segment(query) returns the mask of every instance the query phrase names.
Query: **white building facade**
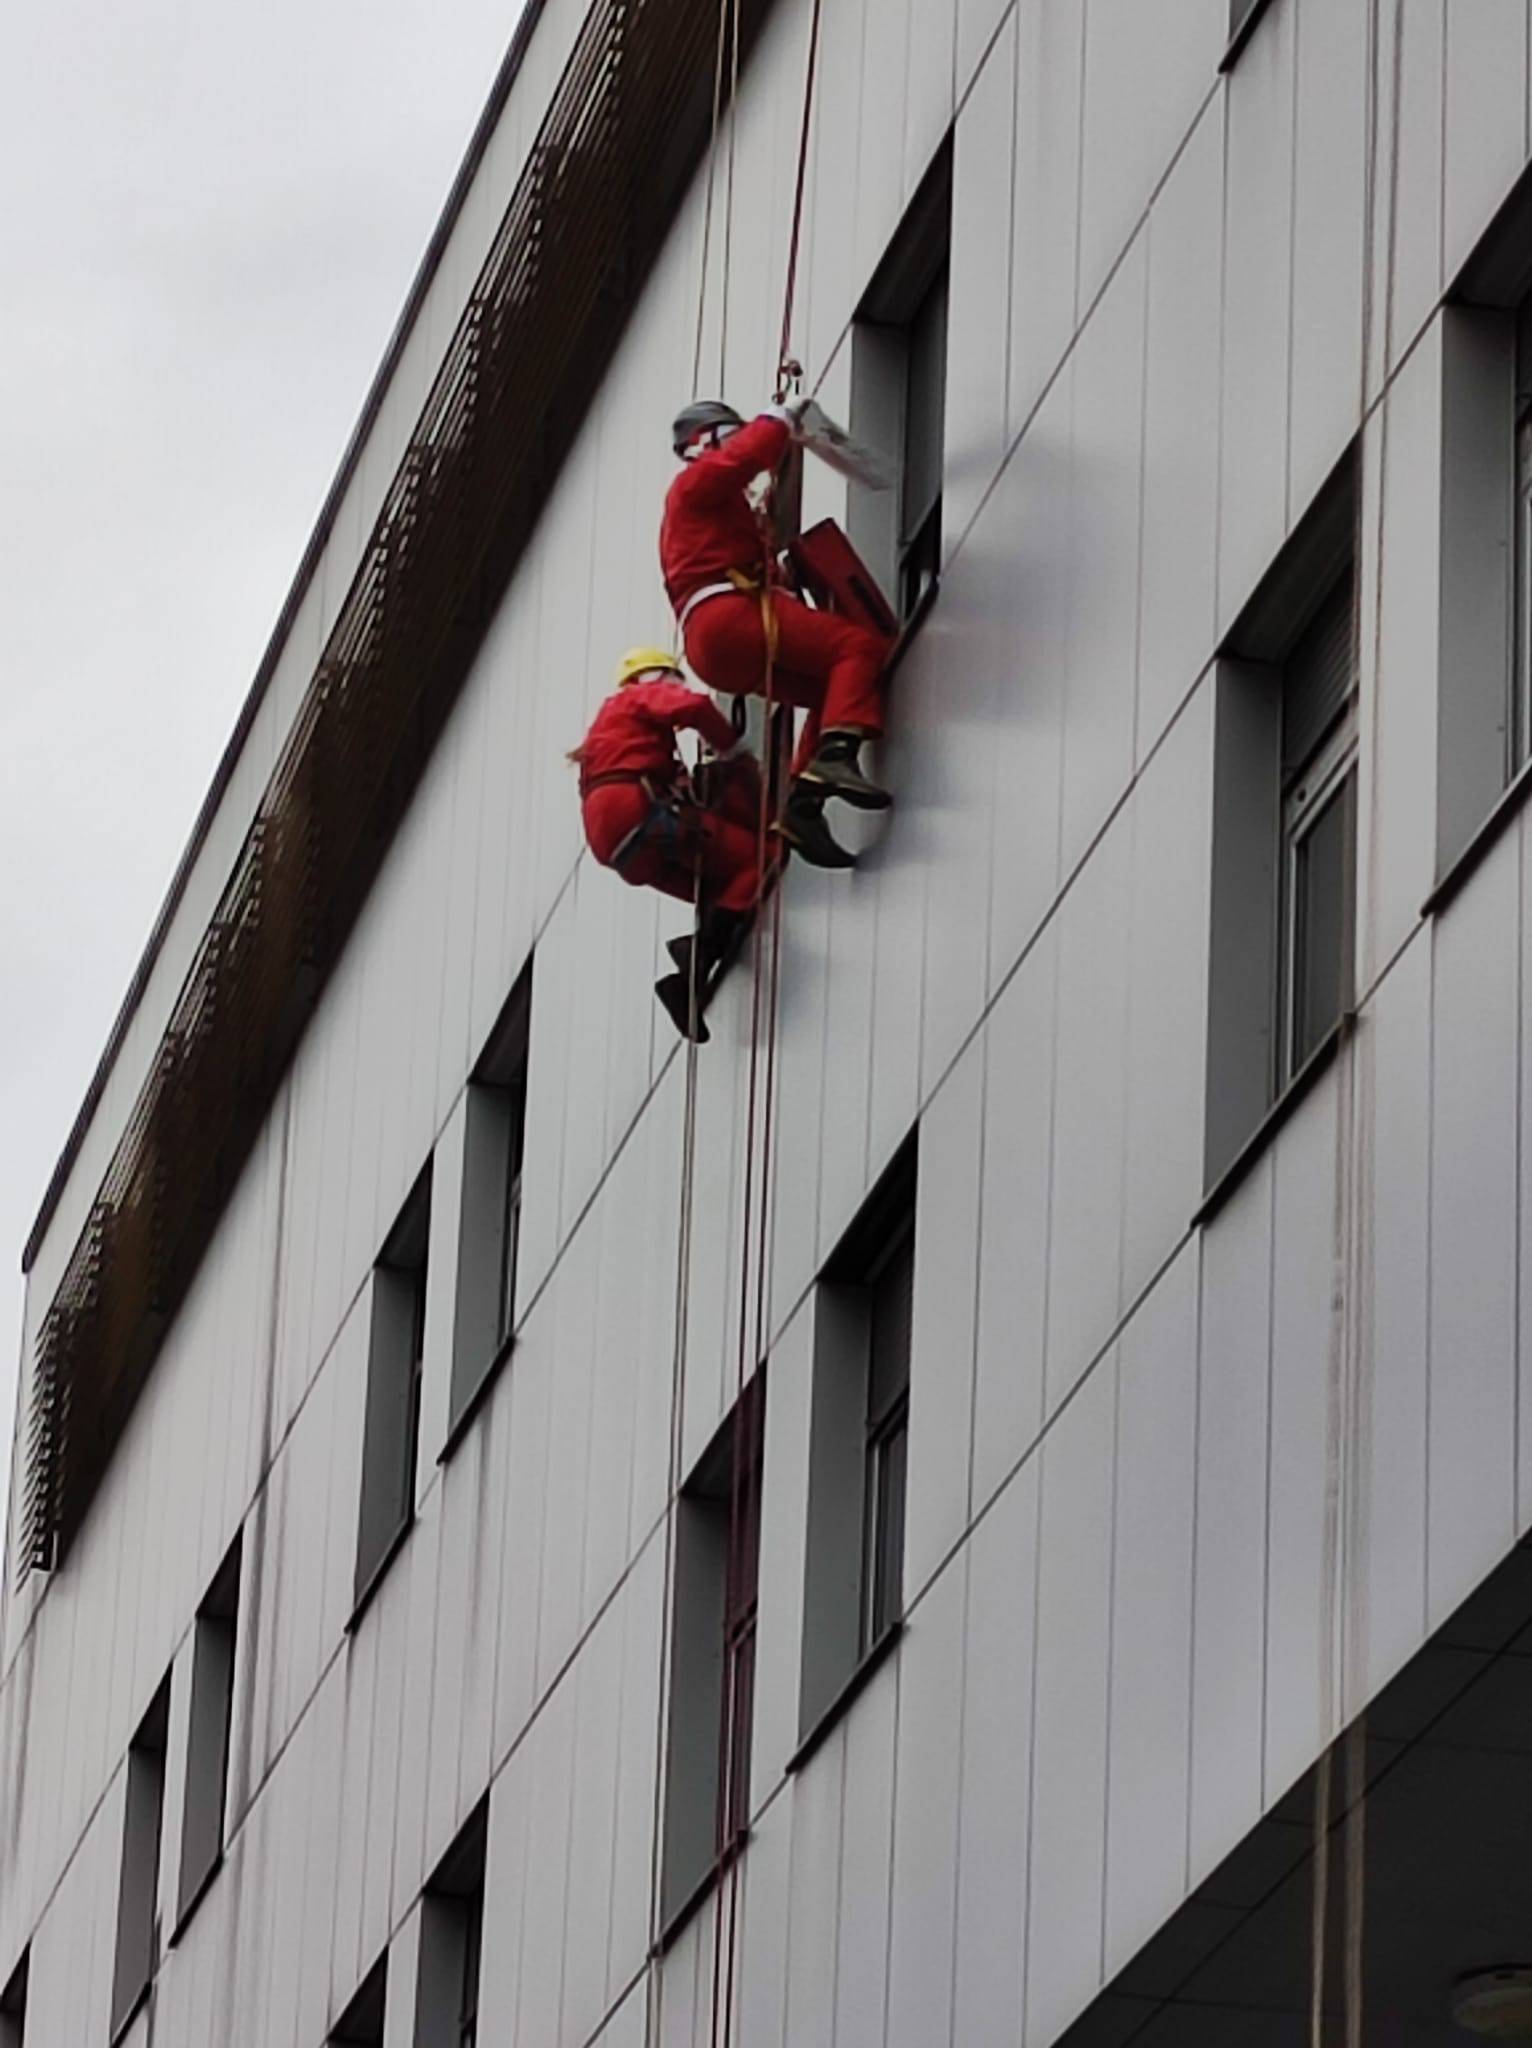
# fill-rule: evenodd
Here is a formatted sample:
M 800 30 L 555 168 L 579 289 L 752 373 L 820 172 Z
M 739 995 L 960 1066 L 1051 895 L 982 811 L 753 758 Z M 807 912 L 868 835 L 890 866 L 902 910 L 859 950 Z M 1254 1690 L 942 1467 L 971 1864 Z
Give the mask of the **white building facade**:
M 824 0 L 793 341 L 810 386 L 901 472 L 881 506 L 809 460 L 801 516 L 848 523 L 908 615 L 879 765 L 898 795 L 849 877 L 792 867 L 764 943 L 724 984 L 694 1074 L 650 991 L 684 913 L 593 865 L 567 762 L 623 646 L 671 637 L 654 544 L 701 313 L 701 381 L 748 410 L 774 380 L 812 1 L 768 5 L 717 139 L 704 291 L 705 166 L 692 175 L 361 906 L 81 1511 L 56 1555 L 23 1554 L 39 1340 L 187 982 L 580 35 L 590 0 L 545 0 L 518 41 L 31 1246 L 0 1672 L 0 2043 L 315 2048 L 327 2043 L 878 2048 L 1309 2039 L 1312 1769 L 1366 1709 L 1327 1786 L 1371 1960 L 1321 1958 L 1337 2030 L 1362 1967 L 1367 2038 L 1446 2041 L 1454 1977 L 1501 1963 L 1526 1898 L 1519 1704 L 1532 1485 L 1529 1145 L 1532 649 L 1522 298 L 1532 286 L 1532 7 L 1501 0 Z M 1473 1825 L 1490 1898 L 1452 1920 L 1468 1891 L 1419 1782 Z

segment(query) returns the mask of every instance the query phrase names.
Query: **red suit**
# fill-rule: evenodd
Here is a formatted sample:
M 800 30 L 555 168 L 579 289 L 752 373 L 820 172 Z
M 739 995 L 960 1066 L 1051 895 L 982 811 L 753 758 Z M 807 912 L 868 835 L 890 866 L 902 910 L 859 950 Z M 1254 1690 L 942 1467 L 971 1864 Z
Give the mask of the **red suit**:
M 668 491 L 660 538 L 661 565 L 668 595 L 682 623 L 687 662 L 713 689 L 732 694 L 765 694 L 767 685 L 767 633 L 761 592 L 727 589 L 732 571 L 759 584 L 770 569 L 774 584 L 765 600 L 774 615 L 776 644 L 771 686 L 774 697 L 809 712 L 795 765 L 800 769 L 814 751 L 821 730 L 880 735 L 884 724 L 882 673 L 889 646 L 878 634 L 841 617 L 814 610 L 775 585 L 774 553 L 769 528 L 750 504 L 745 488 L 759 473 L 776 470 L 790 442 L 787 420 L 767 412 L 685 464 Z
M 704 807 L 689 799 L 674 736 L 679 730 L 694 729 L 720 754 L 734 747 L 736 736 L 727 719 L 708 698 L 672 680 L 644 680 L 625 685 L 603 702 L 578 753 L 584 830 L 594 857 L 631 885 L 652 887 L 688 903 L 694 900 L 700 863 L 703 908 L 749 913 L 758 897 L 758 779 L 753 761 L 725 763 L 719 796 Z

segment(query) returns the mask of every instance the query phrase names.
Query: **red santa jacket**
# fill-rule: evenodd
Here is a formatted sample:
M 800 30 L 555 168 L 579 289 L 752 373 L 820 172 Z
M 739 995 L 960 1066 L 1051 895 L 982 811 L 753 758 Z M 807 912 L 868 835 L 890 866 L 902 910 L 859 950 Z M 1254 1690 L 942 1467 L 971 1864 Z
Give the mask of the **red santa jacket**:
M 728 720 L 710 698 L 678 682 L 651 680 L 632 683 L 615 692 L 602 703 L 579 751 L 582 798 L 594 778 L 617 773 L 652 776 L 660 785 L 672 783 L 681 766 L 673 735 L 686 728 L 698 731 L 708 746 L 721 753 L 733 748 L 737 737 Z
M 685 464 L 667 493 L 660 537 L 661 568 L 668 595 L 678 615 L 692 594 L 710 584 L 726 581 L 731 568 L 759 576 L 769 539 L 746 494 L 746 487 L 759 473 L 775 470 L 789 446 L 790 429 L 784 416 L 765 412 L 717 446 Z

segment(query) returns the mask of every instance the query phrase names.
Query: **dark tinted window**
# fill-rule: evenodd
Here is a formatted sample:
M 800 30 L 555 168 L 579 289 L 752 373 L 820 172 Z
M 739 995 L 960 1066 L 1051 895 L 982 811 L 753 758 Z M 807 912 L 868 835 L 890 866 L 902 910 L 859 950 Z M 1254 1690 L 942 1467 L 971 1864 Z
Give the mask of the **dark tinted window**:
M 428 1164 L 409 1196 L 374 1268 L 359 1530 L 355 1581 L 358 1600 L 366 1593 L 414 1512 L 424 1346 L 432 1170 Z
M 114 2037 L 126 2026 L 151 1984 L 158 1963 L 159 1935 L 157 1907 L 169 1700 L 169 1677 L 162 1683 L 131 1744 L 126 1761 L 126 1782 L 110 2029 Z

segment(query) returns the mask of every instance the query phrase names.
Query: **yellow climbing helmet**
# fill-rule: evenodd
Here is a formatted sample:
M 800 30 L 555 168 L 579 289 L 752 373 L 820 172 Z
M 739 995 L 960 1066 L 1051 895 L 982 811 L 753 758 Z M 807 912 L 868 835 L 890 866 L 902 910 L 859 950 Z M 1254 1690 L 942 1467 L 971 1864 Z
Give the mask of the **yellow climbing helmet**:
M 681 666 L 677 657 L 665 650 L 652 647 L 637 647 L 629 650 L 622 656 L 617 666 L 614 679 L 618 688 L 644 674 L 660 670 L 681 675 Z

